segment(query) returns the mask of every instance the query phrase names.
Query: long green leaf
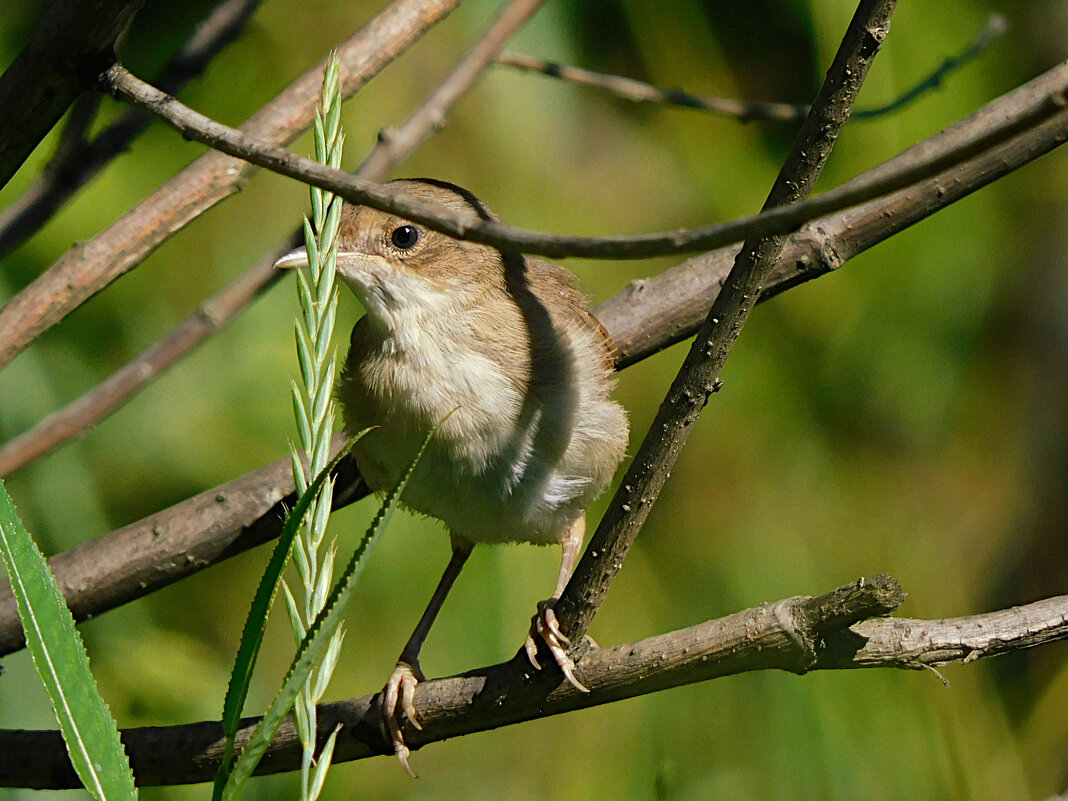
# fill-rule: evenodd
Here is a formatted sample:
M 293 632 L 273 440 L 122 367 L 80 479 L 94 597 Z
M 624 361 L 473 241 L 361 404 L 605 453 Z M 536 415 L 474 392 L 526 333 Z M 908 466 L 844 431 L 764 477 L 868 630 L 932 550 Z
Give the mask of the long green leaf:
M 223 756 L 213 790 L 213 801 L 220 799 L 233 764 L 234 740 L 239 726 L 241 714 L 251 681 L 252 672 L 263 640 L 270 608 L 277 593 L 291 550 L 294 539 L 312 502 L 331 473 L 356 442 L 371 429 L 365 429 L 349 440 L 330 463 L 317 475 L 312 483 L 300 497 L 288 517 L 254 597 L 245 625 L 224 703 L 222 721 L 226 738 Z
M 121 742 L 117 725 L 99 692 L 90 670 L 87 654 L 70 612 L 44 557 L 18 517 L 14 504 L 0 479 L 0 549 L 26 635 L 27 645 L 53 707 L 75 771 L 91 794 L 102 801 L 137 798 L 133 774 Z
M 341 621 L 345 606 L 351 595 L 364 565 L 364 558 L 391 517 L 399 502 L 400 497 L 437 427 L 428 433 L 415 457 L 385 498 L 376 516 L 356 549 L 322 610 L 310 627 L 299 648 L 281 689 L 242 750 L 236 765 L 231 773 L 222 797 L 223 801 L 235 800 L 252 774 L 306 682 L 309 674 L 330 642 L 331 637 Z

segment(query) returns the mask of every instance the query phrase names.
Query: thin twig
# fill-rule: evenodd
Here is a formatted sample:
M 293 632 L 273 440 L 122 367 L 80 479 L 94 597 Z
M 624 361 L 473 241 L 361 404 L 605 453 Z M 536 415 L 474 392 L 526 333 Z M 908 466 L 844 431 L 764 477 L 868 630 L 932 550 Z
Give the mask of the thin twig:
M 415 708 L 425 730 L 411 733 L 411 746 L 418 747 L 446 739 L 746 671 L 780 669 L 800 673 L 818 670 L 883 667 L 914 669 L 961 663 L 1068 638 L 1068 596 L 1060 596 L 1007 610 L 961 618 L 928 620 L 881 617 L 899 604 L 904 596 L 893 577 L 876 575 L 818 597 L 797 596 L 637 642 L 590 650 L 580 666 L 580 676 L 593 692 L 585 694 L 541 674 L 531 677 L 516 660 L 449 678 L 429 680 L 416 688 Z M 191 783 L 211 779 L 222 750 L 219 723 L 203 722 L 174 726 L 125 730 L 124 741 L 140 785 Z M 75 786 L 62 740 L 52 731 L 0 731 L 0 786 L 59 788 Z M 341 726 L 334 762 L 365 758 L 385 753 L 373 694 L 322 705 L 319 709 L 319 736 L 324 739 L 336 726 Z M 263 773 L 293 770 L 299 765 L 300 745 L 292 723 L 281 728 L 261 766 Z M 246 738 L 257 721 L 249 718 L 242 732 Z
M 990 15 L 985 26 L 960 54 L 945 59 L 932 73 L 895 99 L 881 106 L 857 109 L 853 115 L 853 119 L 872 119 L 896 111 L 928 92 L 939 88 L 946 77 L 955 70 L 963 66 L 983 53 L 1008 30 L 1008 21 L 1003 15 L 995 13 Z
M 91 240 L 77 245 L 0 310 L 0 368 L 5 365 L 34 339 L 117 278 L 135 267 L 172 235 L 215 204 L 239 191 L 256 169 L 249 164 L 212 151 L 196 160 L 161 188 Z M 350 96 L 458 5 L 460 0 L 396 0 L 338 47 L 344 96 Z M 310 125 L 324 61 L 311 68 L 246 121 L 241 131 L 276 144 L 290 141 Z
M 709 112 L 744 122 L 754 121 L 800 122 L 808 112 L 809 105 L 778 102 L 750 102 L 690 93 L 680 89 L 666 90 L 633 78 L 596 72 L 521 53 L 506 51 L 498 57 L 497 64 L 560 79 L 575 85 L 603 90 L 618 98 L 634 102 L 666 105 Z
M 288 238 L 250 268 L 233 283 L 202 303 L 196 312 L 177 326 L 173 332 L 151 346 L 95 387 L 0 448 L 0 476 L 8 476 L 99 422 L 151 383 L 167 369 L 225 325 L 283 274 L 272 266 L 281 256 L 299 246 L 302 240 L 302 231 L 298 227 Z M 355 174 L 372 180 L 381 178 L 439 128 L 453 106 L 474 84 L 491 62 L 491 57 L 515 30 L 544 0 L 514 0 L 488 29 L 461 62 L 403 123 L 376 144 Z
M 747 239 L 659 410 L 564 592 L 556 608 L 564 634 L 573 639 L 583 636 L 647 517 L 710 396 L 719 388 L 719 373 L 763 289 L 766 280 L 787 242 L 784 235 Z M 846 120 L 861 86 L 887 33 L 897 0 L 861 0 L 823 84 L 763 207 L 767 209 L 798 203 L 811 192 Z
M 705 111 L 745 122 L 754 121 L 798 122 L 804 119 L 810 108 L 807 104 L 794 104 L 779 102 L 755 102 L 692 94 L 680 89 L 666 90 L 632 78 L 595 72 L 526 54 L 507 51 L 500 54 L 496 60 L 498 64 L 559 79 L 575 85 L 603 90 L 618 98 L 634 102 L 660 104 Z M 961 53 L 946 59 L 933 71 L 914 86 L 890 102 L 879 107 L 854 109 L 852 120 L 871 120 L 897 110 L 914 101 L 925 93 L 938 88 L 949 74 L 979 56 L 1009 28 L 1006 20 L 1001 14 L 992 14 L 984 27 Z
M 88 122 L 75 123 L 84 116 L 77 111 L 83 105 L 95 107 L 101 96 L 96 92 L 85 92 L 74 104 L 70 121 L 55 154 L 35 183 L 0 213 L 0 257 L 10 253 L 42 226 L 81 188 L 116 156 L 124 152 L 131 141 L 147 127 L 152 117 L 137 109 L 129 111 L 88 142 L 84 137 Z M 262 0 L 226 0 L 213 9 L 197 28 L 183 47 L 175 54 L 156 79 L 156 84 L 175 94 L 205 69 L 210 60 L 237 36 Z
M 287 460 L 280 460 L 126 527 L 85 542 L 49 560 L 76 618 L 82 620 L 143 596 L 206 567 L 278 536 L 292 482 Z M 955 171 L 865 205 L 815 221 L 794 235 L 761 298 L 839 268 L 851 257 L 1068 141 L 1068 112 L 964 162 Z M 714 301 L 738 249 L 728 248 L 693 259 L 660 275 L 634 283 L 595 310 L 619 348 L 616 365 L 622 368 L 694 333 Z M 953 148 L 988 127 L 991 120 L 1026 114 L 1068 83 L 1068 62 L 1050 70 L 870 172 L 877 173 L 899 163 Z M 8 587 L 0 581 L 0 656 L 22 647 L 22 628 Z M 347 474 L 336 481 L 335 508 L 366 495 L 353 462 L 343 463 Z
M 183 135 L 273 171 L 337 193 L 353 203 L 362 204 L 394 213 L 452 236 L 493 246 L 498 249 L 560 258 L 575 257 L 633 259 L 706 250 L 745 239 L 789 233 L 811 219 L 873 199 L 928 178 L 950 168 L 983 149 L 996 145 L 1035 124 L 1065 111 L 1064 96 L 1054 95 L 1036 111 L 1035 117 L 999 121 L 960 148 L 933 159 L 919 161 L 894 173 L 882 173 L 879 180 L 863 184 L 853 181 L 810 200 L 767 210 L 754 216 L 705 227 L 629 236 L 577 236 L 543 233 L 480 218 L 474 214 L 415 199 L 395 189 L 317 164 L 285 149 L 269 145 L 199 114 L 140 80 L 116 64 L 102 75 L 101 85 L 124 100 L 138 104 L 175 126 Z M 7 348 L 0 346 L 1 367 Z

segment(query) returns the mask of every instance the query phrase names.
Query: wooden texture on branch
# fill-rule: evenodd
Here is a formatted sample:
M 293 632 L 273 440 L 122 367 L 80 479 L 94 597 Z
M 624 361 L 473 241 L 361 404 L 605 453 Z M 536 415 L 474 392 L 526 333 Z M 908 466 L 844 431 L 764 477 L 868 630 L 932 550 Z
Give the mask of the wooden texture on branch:
M 548 675 L 536 674 L 520 659 L 418 684 L 415 696 L 416 711 L 425 728 L 406 739 L 413 749 L 442 740 L 742 672 L 775 669 L 801 674 L 816 670 L 882 667 L 923 669 L 963 662 L 1068 638 L 1068 595 L 988 614 L 932 621 L 883 617 L 904 601 L 904 592 L 893 577 L 881 575 L 845 586 L 821 596 L 788 598 L 672 632 L 621 645 L 590 649 L 580 665 L 580 678 L 592 691 L 586 695 Z M 139 784 L 152 785 L 201 782 L 212 779 L 222 751 L 221 726 L 214 721 L 126 730 L 122 736 Z M 0 731 L 0 786 L 67 788 L 79 786 L 57 731 Z M 341 726 L 333 761 L 349 761 L 388 753 L 379 730 L 376 696 L 366 695 L 319 706 L 319 740 Z M 279 773 L 298 767 L 302 748 L 291 722 L 280 729 L 258 772 Z M 244 720 L 238 744 L 251 733 L 257 719 Z

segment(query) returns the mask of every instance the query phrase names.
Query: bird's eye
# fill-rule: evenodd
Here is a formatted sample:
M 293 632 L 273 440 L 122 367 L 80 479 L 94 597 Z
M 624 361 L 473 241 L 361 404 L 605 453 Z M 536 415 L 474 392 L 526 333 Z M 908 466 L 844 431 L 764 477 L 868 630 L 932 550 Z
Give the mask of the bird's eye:
M 419 229 L 412 225 L 402 225 L 393 230 L 391 237 L 392 244 L 397 248 L 401 250 L 406 250 L 412 248 L 418 241 L 420 236 Z

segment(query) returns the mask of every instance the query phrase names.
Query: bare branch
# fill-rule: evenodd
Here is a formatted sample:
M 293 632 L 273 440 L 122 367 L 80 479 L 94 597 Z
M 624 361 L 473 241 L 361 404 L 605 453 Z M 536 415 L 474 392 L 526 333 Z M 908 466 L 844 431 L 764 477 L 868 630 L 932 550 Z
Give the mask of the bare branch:
M 0 107 L 4 110 L 0 118 L 0 189 L 4 186 L 41 140 L 55 125 L 81 92 L 92 87 L 97 74 L 114 61 L 114 44 L 142 4 L 142 0 L 53 0 L 41 13 L 39 21 L 25 47 L 0 78 Z
M 746 240 L 635 456 L 555 608 L 563 633 L 574 641 L 586 631 L 667 480 L 674 465 L 709 398 L 719 387 L 719 374 L 787 241 L 783 235 Z M 823 84 L 764 205 L 764 209 L 799 203 L 811 192 L 846 120 L 861 86 L 887 34 L 897 0 L 861 0 Z
M 239 190 L 255 170 L 251 165 L 212 151 L 197 159 L 174 178 L 96 237 L 76 246 L 0 310 L 0 367 L 4 366 L 41 333 L 49 329 L 80 304 L 139 263 L 168 238 L 206 210 Z M 422 35 L 429 28 L 457 6 L 460 0 L 397 0 L 338 47 L 343 95 L 349 97 Z M 313 67 L 251 117 L 241 128 L 249 135 L 277 144 L 290 141 L 310 124 L 325 61 Z
M 679 89 L 665 90 L 642 81 L 622 76 L 600 73 L 521 53 L 506 51 L 497 58 L 498 64 L 559 79 L 578 86 L 600 89 L 618 98 L 639 103 L 650 103 L 706 111 L 743 122 L 754 121 L 800 122 L 808 112 L 809 105 L 778 102 L 750 102 L 718 97 L 698 95 Z
M 1009 139 L 1029 127 L 1066 112 L 1063 90 L 1055 92 L 1029 117 L 1002 121 L 956 150 L 928 160 L 919 161 L 898 172 L 882 174 L 879 180 L 864 184 L 854 181 L 804 202 L 767 210 L 754 216 L 710 226 L 639 235 L 587 237 L 536 232 L 413 198 L 395 189 L 324 166 L 215 121 L 187 107 L 129 73 L 120 65 L 114 65 L 101 76 L 101 85 L 121 99 L 138 104 L 173 125 L 182 134 L 226 153 L 295 179 L 334 192 L 349 201 L 394 213 L 455 237 L 483 243 L 504 250 L 559 258 L 576 257 L 634 259 L 704 250 L 746 239 L 790 233 L 811 219 L 877 198 L 931 177 L 960 163 L 975 153 Z M 0 366 L 5 351 L 0 347 Z
M 295 503 L 291 460 L 287 457 L 97 539 L 89 540 L 49 560 L 75 620 L 83 620 L 95 614 L 94 610 L 110 609 L 169 584 L 279 535 L 286 513 Z M 0 582 L 0 653 L 16 650 L 24 646 L 24 634 L 8 581 Z M 334 497 L 334 505 L 339 508 L 366 494 L 354 461 L 348 458 L 338 469 Z M 159 562 L 160 553 L 172 554 L 167 562 Z M 340 436 L 335 440 L 334 451 L 341 445 Z
M 976 660 L 1068 639 L 1068 596 L 1060 596 L 986 614 L 929 621 L 898 618 L 861 621 L 845 632 L 827 637 L 820 658 L 820 667 L 896 667 L 916 670 L 956 663 L 967 664 Z
M 232 556 L 278 535 L 281 528 L 281 512 L 275 501 L 293 490 L 289 471 L 272 464 L 129 526 L 82 544 L 50 560 L 78 620 L 95 615 L 155 590 L 207 566 L 207 562 Z M 1062 144 L 1068 137 L 1068 115 L 1063 115 L 969 159 L 954 171 L 860 207 L 812 222 L 792 237 L 761 298 L 834 270 L 858 253 Z M 737 252 L 737 247 L 706 254 L 656 276 L 635 283 L 594 310 L 617 344 L 617 367 L 624 367 L 693 334 L 714 301 Z M 1025 115 L 1068 81 L 1068 64 L 1062 64 L 994 101 L 973 114 L 864 175 L 892 168 L 899 161 L 933 156 L 971 140 L 994 120 Z M 0 581 L 0 655 L 22 647 L 22 631 L 8 586 Z M 202 526 L 175 538 L 153 536 L 156 519 L 182 519 L 199 509 L 212 509 L 213 515 L 198 517 Z M 229 496 L 247 486 L 261 487 L 261 502 L 236 513 L 240 506 L 209 502 L 218 495 Z M 357 470 L 350 464 L 350 479 L 338 481 L 339 489 L 352 490 Z M 0 458 L 6 465 L 9 451 L 2 450 Z
M 77 113 L 81 105 L 96 108 L 101 96 L 95 92 L 85 92 L 74 104 L 74 113 L 55 154 L 38 180 L 18 198 L 0 213 L 0 258 L 12 251 L 33 234 L 67 201 L 108 163 L 127 148 L 129 144 L 149 124 L 151 117 L 138 110 L 132 110 L 95 137 L 92 142 L 85 141 L 84 134 L 92 117 Z M 157 77 L 157 84 L 175 94 L 204 69 L 212 58 L 237 36 L 262 0 L 226 0 L 215 7 Z
M 809 105 L 777 102 L 753 102 L 693 94 L 680 89 L 666 90 L 632 78 L 595 72 L 520 53 L 506 51 L 496 58 L 498 64 L 559 79 L 578 86 L 600 89 L 618 98 L 639 103 L 651 103 L 705 111 L 745 122 L 755 121 L 800 122 L 809 111 Z M 938 88 L 947 76 L 981 54 L 1008 29 L 1008 22 L 1001 14 L 992 14 L 984 27 L 960 54 L 946 59 L 929 75 L 891 102 L 876 108 L 857 108 L 850 118 L 870 120 L 899 109 L 928 92 Z
M 822 596 L 789 598 L 673 632 L 614 647 L 592 648 L 578 666 L 582 681 L 593 691 L 583 695 L 557 676 L 529 675 L 529 667 L 519 659 L 452 677 L 419 683 L 415 696 L 416 712 L 425 729 L 405 735 L 413 749 L 441 740 L 746 671 L 776 669 L 802 674 L 814 670 L 877 667 L 917 668 L 961 662 L 1068 638 L 1068 596 L 1061 596 L 1008 610 L 962 618 L 928 621 L 881 617 L 900 605 L 905 596 L 894 578 L 885 575 L 862 580 Z M 220 724 L 204 722 L 184 725 L 126 730 L 123 738 L 140 786 L 207 781 L 213 776 L 223 746 Z M 51 731 L 0 731 L 0 786 L 58 788 L 78 786 L 59 734 Z M 318 714 L 321 740 L 340 725 L 334 761 L 348 761 L 391 752 L 379 731 L 376 696 L 368 695 L 320 706 Z M 292 724 L 282 727 L 260 769 L 264 773 L 287 771 L 299 767 L 301 747 Z M 239 742 L 251 732 L 256 720 L 245 720 Z

